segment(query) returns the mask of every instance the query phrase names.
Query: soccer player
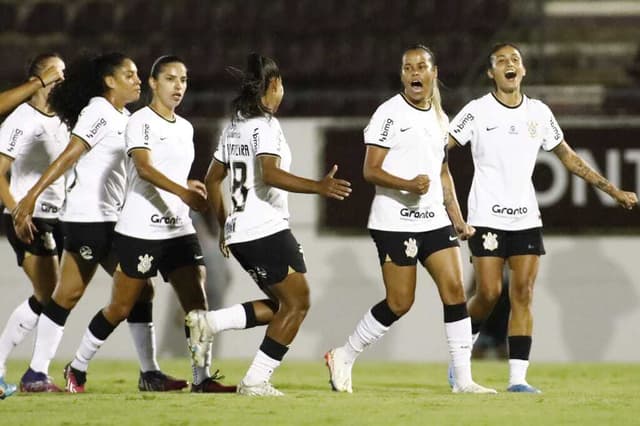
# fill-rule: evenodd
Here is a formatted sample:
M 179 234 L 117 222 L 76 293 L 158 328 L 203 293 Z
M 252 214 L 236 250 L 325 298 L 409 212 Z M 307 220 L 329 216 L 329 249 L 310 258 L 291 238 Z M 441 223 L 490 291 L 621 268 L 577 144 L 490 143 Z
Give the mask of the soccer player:
M 248 56 L 246 72 L 237 72 L 243 77 L 240 92 L 232 104 L 232 119 L 223 131 L 208 172 L 206 182 L 210 202 L 220 225 L 225 231 L 220 242 L 221 251 L 227 258 L 230 251 L 268 298 L 209 312 L 198 310 L 187 313 L 186 324 L 190 330 L 192 342 L 209 342 L 215 334 L 228 329 L 242 329 L 267 324 L 266 334 L 252 363 L 238 387 L 238 394 L 253 396 L 282 396 L 282 392 L 273 387 L 270 380 L 274 370 L 280 365 L 309 309 L 309 290 L 305 276 L 306 270 L 302 249 L 289 229 L 287 192 L 314 193 L 341 200 L 351 193 L 350 183 L 333 177 L 337 169 L 335 165 L 325 177 L 318 181 L 290 174 L 291 152 L 279 123 L 275 116 L 284 94 L 283 83 L 279 68 L 273 59 L 254 53 Z M 229 216 L 222 200 L 221 183 L 229 172 L 233 209 Z M 196 348 L 192 348 L 192 356 L 200 364 L 204 359 Z
M 118 324 L 128 317 L 151 277 L 156 276 L 158 271 L 174 288 L 186 313 L 194 309 L 206 309 L 207 305 L 204 289 L 205 271 L 202 251 L 189 215 L 189 207 L 197 211 L 208 209 L 204 184 L 198 181 L 186 181 L 194 159 L 193 128 L 189 122 L 175 113 L 183 98 L 187 88 L 187 70 L 182 60 L 175 56 L 161 56 L 153 64 L 148 82 L 153 94 L 150 104 L 132 115 L 126 127 L 127 176 L 128 182 L 124 205 L 115 228 L 115 244 L 119 265 L 114 275 L 114 288 L 110 304 L 95 315 L 85 333 L 74 359 L 66 368 L 67 389 L 71 392 L 83 392 L 89 362 Z M 202 345 L 201 349 L 208 362 L 200 367 L 194 365 L 191 392 L 235 392 L 236 386 L 223 386 L 209 372 L 211 343 Z
M 16 386 L 5 383 L 6 361 L 12 349 L 23 340 L 36 325 L 43 306 L 48 303 L 59 275 L 58 254 L 62 241 L 62 235 L 58 220 L 58 214 L 64 199 L 64 178 L 59 178 L 37 198 L 33 220 L 37 230 L 34 241 L 27 245 L 17 238 L 10 214 L 16 203 L 36 181 L 41 174 L 66 146 L 69 135 L 68 129 L 54 113 L 46 99 L 54 85 L 40 85 L 30 99 L 16 108 L 5 120 L 0 130 L 0 199 L 5 207 L 4 214 L 5 232 L 17 258 L 17 263 L 24 271 L 33 286 L 33 295 L 18 306 L 11 314 L 0 337 L 0 398 L 7 397 L 15 391 Z M 55 68 L 58 75 L 62 75 L 65 65 L 62 59 L 55 53 L 44 53 L 35 57 L 29 66 L 28 75 L 40 75 L 45 69 Z M 6 181 L 6 173 L 11 168 L 11 182 Z
M 622 191 L 594 170 L 570 148 L 564 139 L 562 131 L 550 109 L 541 101 L 527 97 L 520 89 L 526 71 L 520 50 L 512 43 L 497 44 L 489 53 L 487 74 L 493 82 L 494 91 L 467 104 L 452 121 L 449 130 L 449 147 L 470 143 L 475 170 L 468 200 L 468 223 L 476 228 L 476 233 L 468 240 L 477 281 L 475 294 L 468 302 L 468 310 L 471 317 L 474 336 L 477 334 L 482 322 L 491 312 L 501 292 L 503 266 L 507 263 L 511 271 L 509 294 L 511 307 L 508 332 L 509 360 L 509 380 L 507 391 L 514 392 L 539 393 L 540 390 L 528 384 L 526 377 L 532 340 L 533 318 L 531 309 L 534 283 L 538 270 L 540 258 L 545 252 L 543 243 L 540 213 L 531 179 L 539 149 L 553 152 L 568 170 L 608 194 L 627 210 L 633 208 L 638 200 L 635 193 Z
M 36 229 L 31 219 L 38 196 L 53 182 L 74 166 L 66 184 L 66 198 L 60 217 L 65 238 L 59 279 L 50 301 L 44 308 L 38 323 L 36 340 L 32 360 L 20 383 L 21 390 L 28 392 L 56 392 L 60 390 L 48 376 L 49 365 L 61 341 L 66 320 L 100 265 L 111 275 L 116 269 L 115 253 L 112 247 L 115 223 L 122 207 L 125 185 L 125 150 L 124 131 L 129 115 L 125 106 L 140 97 L 140 83 L 135 62 L 118 52 L 91 58 L 81 58 L 66 70 L 67 78 L 52 90 L 49 101 L 53 109 L 72 132 L 72 136 L 65 149 L 47 169 L 12 211 L 17 235 L 27 243 L 32 243 Z M 155 338 L 151 314 L 151 303 L 153 288 L 150 282 L 128 320 L 141 363 L 140 390 L 163 390 L 169 381 L 175 386 L 187 387 L 186 381 L 162 377 L 150 372 L 159 371 L 155 354 Z
M 0 93 L 0 114 L 5 114 L 13 109 L 18 105 L 31 97 L 41 89 L 56 83 L 64 78 L 64 70 L 54 66 L 51 66 L 33 71 L 29 76 L 28 81 L 18 86 Z
M 466 309 L 458 238 L 467 239 L 475 230 L 466 224 L 461 215 L 448 165 L 446 152 L 448 119 L 442 109 L 438 85 L 436 60 L 432 51 L 423 45 L 416 45 L 407 49 L 402 56 L 401 75 L 403 90 L 379 106 L 364 131 L 366 150 L 363 171 L 365 180 L 375 185 L 376 189 L 369 216 L 368 228 L 376 246 L 387 297 L 371 308 L 360 321 L 343 346 L 328 351 L 325 356 L 333 390 L 352 393 L 352 368 L 356 359 L 367 347 L 381 338 L 397 320 L 410 310 L 415 297 L 417 262 L 421 262 L 436 283 L 443 305 L 445 332 L 455 374 L 454 393 L 496 393 L 496 391 L 479 385 L 472 380 L 471 367 L 471 323 Z

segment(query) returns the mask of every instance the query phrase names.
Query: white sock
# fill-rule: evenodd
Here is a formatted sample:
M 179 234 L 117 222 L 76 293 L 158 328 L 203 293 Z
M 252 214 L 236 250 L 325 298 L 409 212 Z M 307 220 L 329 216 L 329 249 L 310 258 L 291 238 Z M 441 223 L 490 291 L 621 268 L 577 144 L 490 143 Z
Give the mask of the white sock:
M 242 380 L 243 383 L 248 386 L 254 386 L 269 381 L 274 371 L 281 363 L 281 362 L 270 357 L 260 350 L 258 350 L 254 359 L 246 374 Z
M 369 309 L 357 325 L 353 334 L 349 336 L 343 348 L 348 359 L 352 362 L 364 351 L 364 349 L 378 340 L 391 328 L 385 326 L 375 319 Z
M 447 343 L 454 371 L 455 382 L 457 386 L 462 388 L 472 383 L 471 364 L 471 351 L 472 345 L 471 326 L 471 322 L 469 317 L 457 321 L 445 323 L 445 334 L 447 339 Z
M 198 385 L 211 376 L 210 371 L 211 361 L 211 357 L 212 343 L 198 343 L 201 345 L 206 345 L 205 366 L 201 367 L 196 366 L 192 360 L 192 364 L 193 384 Z
M 155 371 L 159 371 L 160 369 L 156 355 L 156 348 L 155 329 L 153 323 L 136 323 L 128 322 L 130 330 L 138 356 L 142 372 Z
M 527 370 L 529 365 L 529 360 L 513 359 L 509 359 L 509 386 L 517 384 L 527 384 L 526 379 Z
M 236 304 L 227 308 L 207 312 L 206 317 L 207 323 L 211 330 L 214 334 L 223 331 L 233 329 L 235 330 L 240 329 L 245 329 L 247 321 L 245 309 L 241 304 Z
M 63 336 L 64 331 L 64 327 L 57 324 L 51 320 L 48 316 L 43 314 L 38 321 L 36 337 L 32 359 L 30 364 L 30 368 L 35 371 L 47 374 L 51 360 L 54 358 Z
M 23 341 L 27 334 L 34 329 L 37 324 L 39 316 L 30 307 L 28 300 L 17 306 L 10 316 L 0 337 L 0 377 L 4 376 L 6 369 L 6 361 L 10 353 L 16 345 Z
M 79 347 L 71 364 L 72 367 L 78 370 L 86 372 L 88 368 L 88 365 L 105 341 L 101 340 L 94 336 L 88 328 L 87 328 L 83 336 Z

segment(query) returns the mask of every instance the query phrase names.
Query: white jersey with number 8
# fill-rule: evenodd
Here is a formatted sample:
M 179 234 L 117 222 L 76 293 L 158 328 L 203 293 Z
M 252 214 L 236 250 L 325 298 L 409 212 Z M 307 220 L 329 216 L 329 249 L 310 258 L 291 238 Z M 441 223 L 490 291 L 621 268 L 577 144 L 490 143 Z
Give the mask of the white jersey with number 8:
M 289 219 L 287 192 L 264 183 L 258 155 L 269 155 L 279 157 L 280 161 L 279 167 L 283 170 L 289 171 L 291 160 L 291 152 L 278 121 L 275 117 L 257 117 L 246 120 L 237 119 L 227 125 L 221 134 L 219 143 L 214 154 L 215 160 L 225 164 L 229 172 L 229 180 L 232 202 L 232 210 L 225 222 L 225 243 L 230 244 L 255 240 L 289 228 L 288 217 Z

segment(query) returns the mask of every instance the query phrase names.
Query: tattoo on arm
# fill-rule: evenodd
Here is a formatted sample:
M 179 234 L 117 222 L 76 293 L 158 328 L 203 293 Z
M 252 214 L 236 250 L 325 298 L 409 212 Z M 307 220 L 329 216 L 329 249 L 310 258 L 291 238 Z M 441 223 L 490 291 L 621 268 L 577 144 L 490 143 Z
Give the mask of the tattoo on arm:
M 582 178 L 590 184 L 595 186 L 607 194 L 612 194 L 615 189 L 614 185 L 596 171 L 571 149 L 567 144 L 563 142 L 553 151 L 570 172 Z

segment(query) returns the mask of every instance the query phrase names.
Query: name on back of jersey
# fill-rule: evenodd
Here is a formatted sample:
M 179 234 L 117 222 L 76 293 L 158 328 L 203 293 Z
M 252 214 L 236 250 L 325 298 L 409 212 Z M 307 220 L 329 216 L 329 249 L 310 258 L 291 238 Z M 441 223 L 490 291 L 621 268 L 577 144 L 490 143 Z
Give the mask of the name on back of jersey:
M 227 147 L 229 156 L 250 156 L 250 150 L 248 145 L 246 144 L 228 144 Z

